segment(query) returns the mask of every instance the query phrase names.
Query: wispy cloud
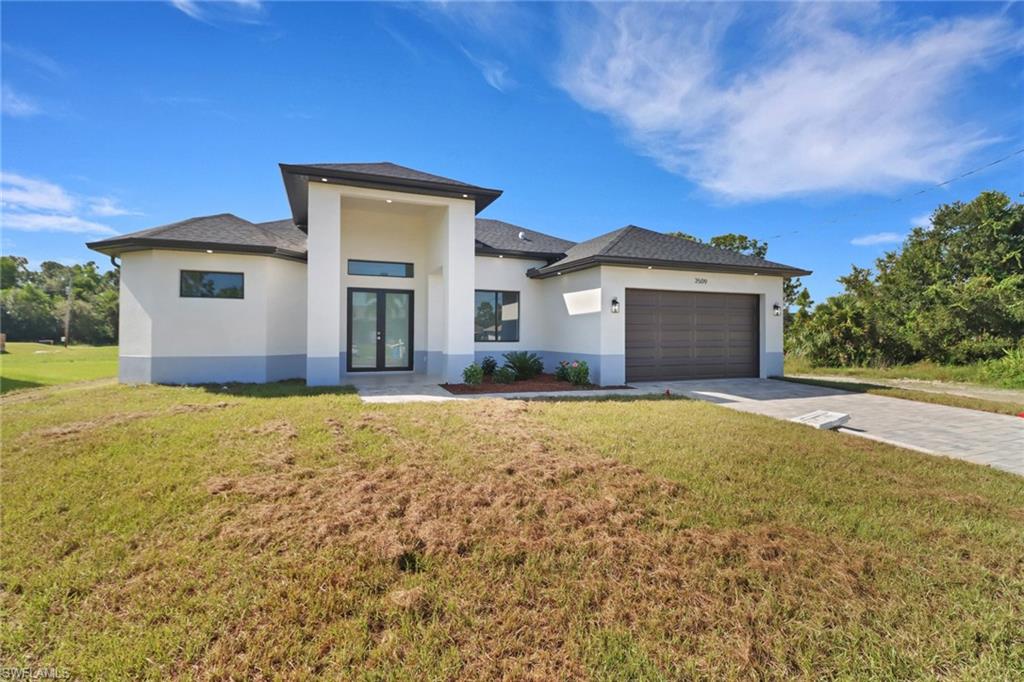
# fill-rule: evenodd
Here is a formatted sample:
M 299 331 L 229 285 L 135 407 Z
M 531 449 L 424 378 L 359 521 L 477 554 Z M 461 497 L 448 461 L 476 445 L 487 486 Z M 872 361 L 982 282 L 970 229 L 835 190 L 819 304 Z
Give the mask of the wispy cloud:
M 464 47 L 460 47 L 463 53 L 480 72 L 487 84 L 500 92 L 505 92 L 516 85 L 516 81 L 509 75 L 507 66 L 503 63 L 496 60 L 481 58 L 477 57 Z
M 968 72 L 1021 49 L 1018 28 L 1005 16 L 941 19 L 898 34 L 884 8 L 871 5 L 797 5 L 786 9 L 768 29 L 752 30 L 745 13 L 775 11 L 765 7 L 651 3 L 647 4 L 572 6 L 564 20 L 565 47 L 559 70 L 559 84 L 581 105 L 609 116 L 622 125 L 638 148 L 668 169 L 686 176 L 706 189 L 733 200 L 755 200 L 820 192 L 886 191 L 909 182 L 937 181 L 947 176 L 973 152 L 994 140 L 985 130 L 959 125 L 946 117 L 948 99 Z
M 35 50 L 3 41 L 2 46 L 3 53 L 29 65 L 38 74 L 49 77 L 62 77 L 66 73 L 64 67 L 54 59 L 45 54 Z
M 122 207 L 117 200 L 110 197 L 98 197 L 92 199 L 88 205 L 88 209 L 89 213 L 96 216 L 107 217 L 137 215 L 141 215 L 143 213 Z
M 881 232 L 879 233 L 869 234 L 856 237 L 849 242 L 856 246 L 872 246 L 886 244 L 892 244 L 901 243 L 905 237 L 901 234 L 892 232 Z
M 265 8 L 261 0 L 230 0 L 229 2 L 204 0 L 170 0 L 171 5 L 191 18 L 206 23 L 212 23 L 219 20 L 246 23 L 262 23 Z
M 5 230 L 16 230 L 34 232 L 57 232 L 99 235 L 112 235 L 118 233 L 112 227 L 83 217 L 81 213 L 107 217 L 138 214 L 120 206 L 116 200 L 108 197 L 81 199 L 55 183 L 8 172 L 0 172 L 0 223 Z
M 911 227 L 922 227 L 928 229 L 932 227 L 932 213 L 927 213 L 915 217 L 910 220 Z
M 26 118 L 38 115 L 44 112 L 35 99 L 17 92 L 14 88 L 5 83 L 0 88 L 0 110 L 2 110 L 3 115 L 16 118 Z

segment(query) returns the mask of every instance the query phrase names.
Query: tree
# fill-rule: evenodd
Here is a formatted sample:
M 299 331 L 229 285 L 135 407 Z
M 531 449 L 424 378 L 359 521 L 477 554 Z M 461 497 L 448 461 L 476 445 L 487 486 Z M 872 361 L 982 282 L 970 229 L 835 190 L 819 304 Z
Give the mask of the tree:
M 876 261 L 874 270 L 853 267 L 850 274 L 838 279 L 845 291 L 817 308 L 808 322 L 808 332 L 797 345 L 812 361 L 827 364 L 900 363 L 921 360 L 958 364 L 999 357 L 1006 351 L 1024 345 L 1024 206 L 1001 192 L 982 192 L 973 201 L 942 205 L 933 213 L 931 228 L 914 228 L 899 250 L 888 252 Z M 836 310 L 857 311 L 844 319 L 859 328 L 838 341 L 824 332 L 836 322 Z M 844 352 L 821 345 L 848 342 L 865 343 L 863 352 Z
M 27 281 L 28 275 L 28 262 L 27 258 L 16 256 L 6 256 L 0 256 L 0 289 L 6 289 L 18 286 L 22 282 Z

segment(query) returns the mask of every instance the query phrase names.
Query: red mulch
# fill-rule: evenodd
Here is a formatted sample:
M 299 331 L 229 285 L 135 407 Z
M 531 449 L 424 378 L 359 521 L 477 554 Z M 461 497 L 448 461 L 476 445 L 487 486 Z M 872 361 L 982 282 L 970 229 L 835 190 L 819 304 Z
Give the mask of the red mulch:
M 513 392 L 545 392 L 582 391 L 598 389 L 629 389 L 633 387 L 623 385 L 615 386 L 604 386 L 592 385 L 576 386 L 566 381 L 560 381 L 552 374 L 543 373 L 529 380 L 516 381 L 511 384 L 494 383 L 491 376 L 485 376 L 481 385 L 453 384 L 440 384 L 444 388 L 454 394 L 508 393 Z

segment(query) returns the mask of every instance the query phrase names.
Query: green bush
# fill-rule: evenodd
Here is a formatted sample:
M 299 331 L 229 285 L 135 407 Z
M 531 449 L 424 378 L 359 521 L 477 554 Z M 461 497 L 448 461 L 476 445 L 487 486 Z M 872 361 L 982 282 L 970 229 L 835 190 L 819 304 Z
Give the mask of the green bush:
M 463 379 L 465 384 L 470 385 L 478 385 L 482 383 L 484 372 L 482 368 L 474 362 L 472 363 L 463 370 Z
M 569 371 L 568 373 L 569 361 L 560 361 L 555 371 L 555 375 L 556 379 L 563 381 L 569 381 Z
M 584 361 L 574 361 L 569 363 L 566 371 L 569 382 L 577 386 L 590 385 L 588 364 Z
M 1024 342 L 1016 348 L 1006 350 L 1003 357 L 996 360 L 990 360 L 983 365 L 982 374 L 990 380 L 1005 386 L 1013 388 L 1024 388 Z
M 497 367 L 497 362 L 493 356 L 485 356 L 481 363 L 481 367 L 485 376 L 492 376 L 494 372 Z
M 535 377 L 543 371 L 543 362 L 538 354 L 525 351 L 506 352 L 503 356 L 505 360 L 505 367 L 511 369 L 515 374 L 515 378 L 519 380 L 527 380 Z
M 507 366 L 503 366 L 495 370 L 492 378 L 494 383 L 503 384 L 510 384 L 517 380 L 517 375 L 515 370 Z

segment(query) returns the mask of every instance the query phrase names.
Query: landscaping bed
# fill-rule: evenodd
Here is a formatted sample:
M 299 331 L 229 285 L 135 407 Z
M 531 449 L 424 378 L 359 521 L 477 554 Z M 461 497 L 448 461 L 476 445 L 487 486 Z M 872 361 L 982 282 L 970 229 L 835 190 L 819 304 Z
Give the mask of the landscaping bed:
M 481 384 L 471 385 L 463 383 L 459 384 L 440 384 L 443 388 L 456 395 L 471 394 L 502 393 L 582 391 L 600 389 L 632 389 L 627 385 L 602 386 L 593 384 L 575 385 L 567 381 L 559 380 L 554 374 L 542 373 L 532 378 L 524 380 L 517 380 L 512 383 L 495 383 L 492 376 L 484 376 Z

